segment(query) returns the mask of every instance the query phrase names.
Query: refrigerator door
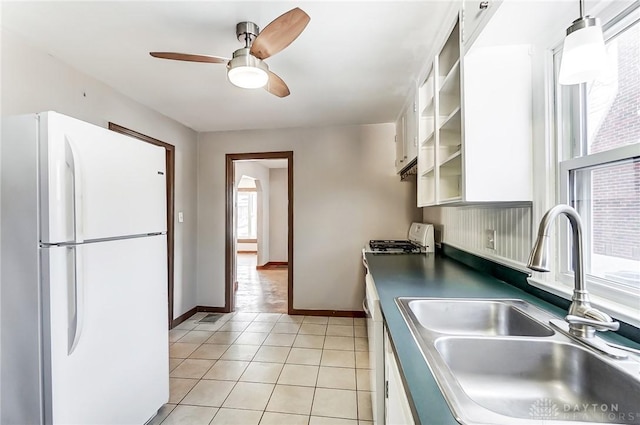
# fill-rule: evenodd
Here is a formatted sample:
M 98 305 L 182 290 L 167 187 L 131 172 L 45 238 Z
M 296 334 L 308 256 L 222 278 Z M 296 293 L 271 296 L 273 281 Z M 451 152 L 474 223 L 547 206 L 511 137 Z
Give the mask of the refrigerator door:
M 48 244 L 89 241 L 123 236 L 165 232 L 167 227 L 166 202 L 165 149 L 85 122 L 52 112 L 39 114 L 40 126 L 40 203 L 42 211 L 41 230 L 41 242 Z
M 168 333 L 166 327 L 167 305 L 166 235 L 155 236 L 100 242 L 64 247 L 53 247 L 42 250 L 43 264 L 48 265 L 48 270 L 43 270 L 44 338 L 45 350 L 44 375 L 45 424 L 144 424 L 169 399 Z

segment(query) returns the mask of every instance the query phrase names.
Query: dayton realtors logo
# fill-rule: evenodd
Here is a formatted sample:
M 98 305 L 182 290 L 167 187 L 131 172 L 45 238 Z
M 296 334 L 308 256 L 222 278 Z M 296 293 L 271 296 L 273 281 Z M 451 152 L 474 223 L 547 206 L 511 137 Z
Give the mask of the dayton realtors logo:
M 543 398 L 537 400 L 530 406 L 529 411 L 531 418 L 541 420 L 572 420 L 608 422 L 629 423 L 636 421 L 640 416 L 640 412 L 621 412 L 619 408 L 618 404 L 609 404 L 587 403 L 582 404 L 566 403 L 557 403 L 550 399 Z
M 529 409 L 530 416 L 535 419 L 556 419 L 559 415 L 559 411 L 558 407 L 556 403 L 549 399 L 539 399 L 534 402 Z

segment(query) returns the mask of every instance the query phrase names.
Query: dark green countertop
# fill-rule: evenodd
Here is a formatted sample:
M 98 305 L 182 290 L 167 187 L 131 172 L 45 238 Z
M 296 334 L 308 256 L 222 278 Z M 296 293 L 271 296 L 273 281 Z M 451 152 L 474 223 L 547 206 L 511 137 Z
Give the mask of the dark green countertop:
M 420 297 L 465 298 L 513 298 L 525 300 L 561 318 L 566 314 L 566 310 L 544 301 L 520 289 L 444 256 L 432 254 L 424 255 L 417 254 L 395 255 L 366 253 L 366 259 L 377 289 L 385 322 L 395 349 L 401 371 L 419 423 L 423 425 L 444 425 L 457 423 L 408 328 L 395 302 L 395 298 L 401 296 Z

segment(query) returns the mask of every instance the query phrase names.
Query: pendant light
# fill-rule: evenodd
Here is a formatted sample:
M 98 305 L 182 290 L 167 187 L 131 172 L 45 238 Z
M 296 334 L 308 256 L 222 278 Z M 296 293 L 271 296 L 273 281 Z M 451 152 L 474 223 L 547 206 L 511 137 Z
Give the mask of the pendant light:
M 570 85 L 583 83 L 596 79 L 606 64 L 606 53 L 602 28 L 599 19 L 584 15 L 584 9 L 583 0 L 580 0 L 580 18 L 576 19 L 567 30 L 564 42 L 562 57 L 559 76 L 559 83 L 563 85 Z

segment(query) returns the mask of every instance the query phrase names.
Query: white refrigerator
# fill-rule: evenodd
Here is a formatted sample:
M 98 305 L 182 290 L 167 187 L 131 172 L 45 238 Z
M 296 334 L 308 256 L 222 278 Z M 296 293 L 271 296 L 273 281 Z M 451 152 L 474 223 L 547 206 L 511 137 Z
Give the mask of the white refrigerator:
M 169 398 L 167 266 L 165 149 L 53 112 L 2 118 L 0 287 L 0 424 L 145 424 Z

